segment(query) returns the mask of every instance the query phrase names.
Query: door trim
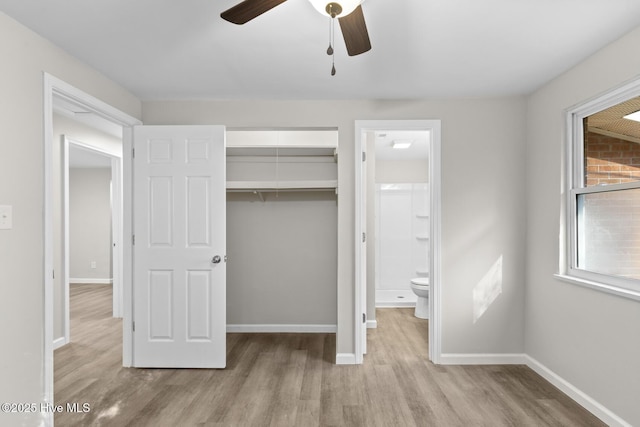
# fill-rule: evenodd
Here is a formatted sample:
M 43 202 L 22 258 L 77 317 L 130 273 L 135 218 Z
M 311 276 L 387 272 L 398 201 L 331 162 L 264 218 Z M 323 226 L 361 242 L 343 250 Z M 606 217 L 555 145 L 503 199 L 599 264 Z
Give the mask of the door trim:
M 124 208 L 124 236 L 131 227 L 131 215 L 127 216 L 127 207 L 130 213 L 131 193 L 130 189 L 131 179 L 131 127 L 142 123 L 141 121 L 72 86 L 48 73 L 43 72 L 43 149 L 44 153 L 43 178 L 43 293 L 44 300 L 43 309 L 43 362 L 42 401 L 46 404 L 53 404 L 54 379 L 53 374 L 53 264 L 53 186 L 52 182 L 53 168 L 53 100 L 54 94 L 80 104 L 106 119 L 123 126 L 123 156 L 124 166 L 123 170 Z M 123 291 L 124 301 L 129 302 L 123 306 L 123 365 L 128 367 L 131 362 L 131 331 L 124 326 L 127 320 L 131 321 L 131 279 L 130 242 L 126 238 L 124 246 Z M 53 425 L 53 412 L 43 414 L 45 426 Z
M 365 185 L 363 174 L 364 169 L 362 159 L 365 150 L 363 136 L 367 131 L 384 130 L 428 130 L 431 134 L 429 164 L 430 207 L 431 211 L 430 232 L 430 296 L 429 300 L 430 308 L 429 331 L 429 359 L 435 364 L 439 364 L 441 355 L 441 199 L 441 120 L 355 120 L 355 249 L 354 332 L 355 364 L 363 364 L 363 355 L 365 350 L 366 328 L 366 323 L 362 323 L 362 313 L 366 313 L 366 301 L 363 297 L 366 293 L 366 280 L 364 280 L 366 268 L 366 262 L 363 257 L 362 233 L 366 231 L 364 226 L 365 222 L 363 217 L 366 213 L 366 208 L 363 204 Z

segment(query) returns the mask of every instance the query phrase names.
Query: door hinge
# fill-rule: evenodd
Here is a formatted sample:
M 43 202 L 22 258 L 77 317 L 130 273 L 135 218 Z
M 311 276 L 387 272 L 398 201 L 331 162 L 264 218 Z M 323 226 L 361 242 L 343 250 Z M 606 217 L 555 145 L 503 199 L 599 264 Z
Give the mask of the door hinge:
M 135 158 L 135 148 L 132 148 L 132 158 Z
M 362 242 L 365 243 L 366 241 L 366 234 L 364 231 L 362 234 Z
M 362 161 L 365 162 L 366 160 L 366 152 L 362 152 Z
M 55 270 L 52 270 L 52 278 L 55 279 Z
M 366 323 L 366 313 L 362 313 L 362 323 Z
M 132 329 L 134 333 L 135 331 L 135 322 L 136 321 L 132 322 Z
M 135 234 L 133 234 L 132 237 L 132 244 L 135 245 Z

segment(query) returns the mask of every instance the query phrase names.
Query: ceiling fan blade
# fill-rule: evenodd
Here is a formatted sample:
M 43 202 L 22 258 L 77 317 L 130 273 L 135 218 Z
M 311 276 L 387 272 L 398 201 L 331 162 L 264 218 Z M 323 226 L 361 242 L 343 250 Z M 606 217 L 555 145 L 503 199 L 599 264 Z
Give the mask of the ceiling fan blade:
M 241 25 L 253 19 L 286 1 L 287 0 L 245 0 L 220 14 L 221 18 L 235 24 Z
M 348 55 L 353 56 L 366 52 L 371 49 L 371 45 L 364 17 L 361 5 L 359 5 L 353 12 L 346 16 L 338 18 L 347 49 Z

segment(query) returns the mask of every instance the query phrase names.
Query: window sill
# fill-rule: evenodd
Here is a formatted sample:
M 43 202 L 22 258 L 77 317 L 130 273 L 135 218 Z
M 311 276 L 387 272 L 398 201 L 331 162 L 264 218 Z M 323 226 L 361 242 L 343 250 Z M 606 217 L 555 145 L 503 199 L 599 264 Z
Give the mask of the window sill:
M 640 301 L 640 291 L 635 291 L 608 284 L 584 279 L 562 274 L 554 274 L 554 277 L 561 281 L 568 283 L 585 287 L 609 294 L 633 300 Z

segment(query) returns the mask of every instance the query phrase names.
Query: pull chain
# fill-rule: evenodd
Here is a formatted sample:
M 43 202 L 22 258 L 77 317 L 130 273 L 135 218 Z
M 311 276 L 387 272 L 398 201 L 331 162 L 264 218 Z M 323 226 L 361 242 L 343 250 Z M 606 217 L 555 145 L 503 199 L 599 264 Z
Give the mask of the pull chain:
M 330 18 L 329 38 L 329 46 L 327 50 L 327 55 L 331 55 L 330 56 L 334 54 L 334 50 L 332 46 L 333 44 L 333 28 L 332 19 Z
M 331 17 L 330 20 L 330 31 L 329 35 L 330 41 L 329 46 L 327 50 L 327 54 L 331 56 L 332 56 L 332 65 L 331 74 L 333 77 L 336 73 L 335 64 L 335 55 L 333 46 L 334 44 L 334 36 L 335 30 L 334 32 L 335 24 L 335 18 Z
M 326 7 L 326 11 L 330 18 L 330 42 L 329 47 L 327 50 L 328 55 L 332 56 L 332 62 L 331 75 L 335 76 L 336 72 L 335 63 L 335 55 L 333 46 L 335 45 L 334 41 L 335 27 L 335 18 L 342 13 L 342 6 L 338 3 L 334 2 L 330 2 Z

